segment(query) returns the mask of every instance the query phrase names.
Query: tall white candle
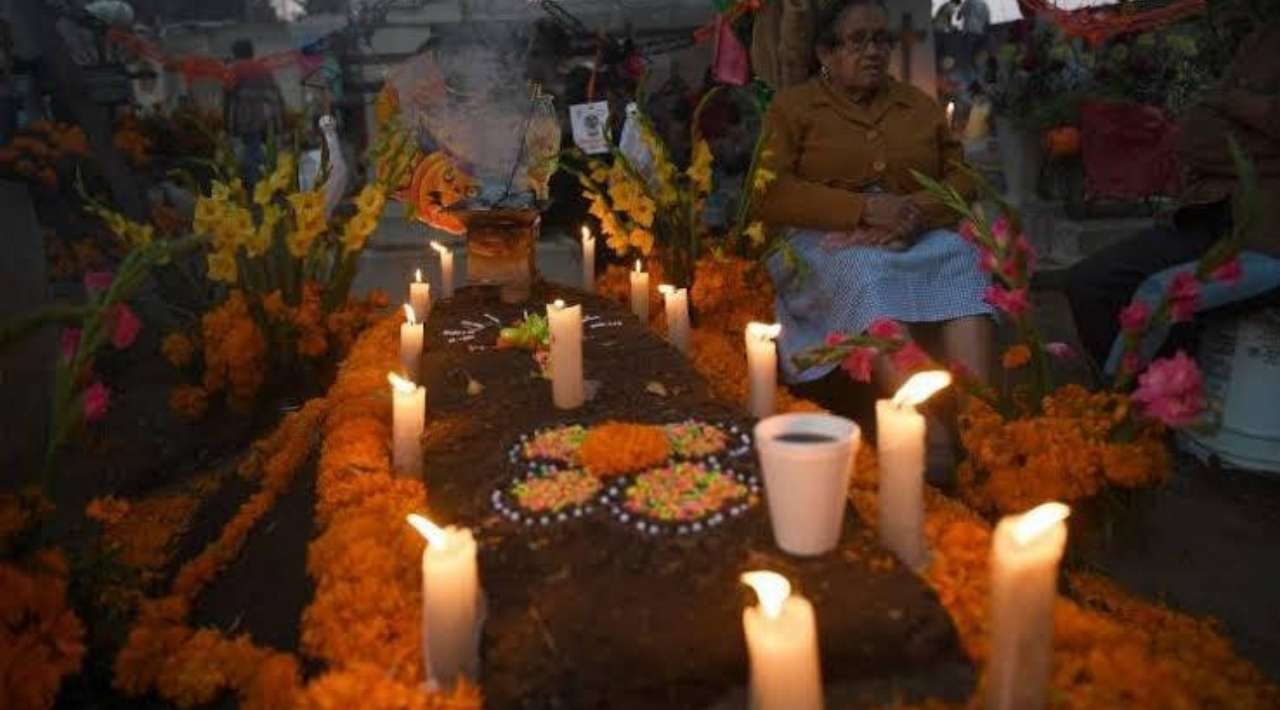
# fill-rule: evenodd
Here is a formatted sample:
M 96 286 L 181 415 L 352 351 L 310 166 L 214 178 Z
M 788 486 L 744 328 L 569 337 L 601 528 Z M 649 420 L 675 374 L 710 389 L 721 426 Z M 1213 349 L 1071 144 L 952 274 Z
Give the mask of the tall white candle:
M 687 289 L 679 288 L 670 285 L 665 284 L 658 286 L 659 292 L 663 295 L 664 299 L 668 341 L 683 353 L 688 353 L 690 345 L 690 331 Z
M 581 406 L 585 400 L 582 354 L 582 305 L 567 307 L 562 299 L 547 305 L 550 339 L 550 366 L 553 400 L 558 409 L 574 409 Z
M 785 577 L 770 571 L 753 571 L 742 574 L 741 580 L 755 590 L 760 605 L 746 608 L 743 613 L 743 624 L 749 653 L 751 704 L 752 710 L 818 710 L 824 706 L 815 615 L 811 602 L 798 595 L 792 595 L 790 585 Z
M 919 569 L 928 560 L 923 534 L 923 478 L 925 467 L 926 422 L 915 407 L 951 383 L 951 375 L 944 371 L 919 372 L 906 381 L 891 400 L 878 400 L 876 407 L 878 436 L 879 482 L 879 530 L 882 543 L 910 568 Z
M 774 414 L 776 393 L 777 361 L 777 349 L 775 341 L 781 331 L 781 326 L 777 324 L 770 325 L 753 321 L 746 326 L 745 336 L 749 373 L 749 395 L 748 410 L 754 417 L 763 419 Z
M 1067 535 L 1065 520 L 1071 510 L 1064 504 L 1050 501 L 1021 515 L 1007 516 L 1000 521 L 993 535 L 991 564 L 992 584 L 992 636 L 987 707 L 993 710 L 1032 709 L 1044 707 L 1050 672 L 1053 629 L 1053 610 L 1056 597 L 1058 570 Z
M 405 320 L 400 329 L 400 348 L 399 353 L 402 370 L 409 379 L 415 381 L 419 379 L 419 372 L 424 340 L 424 324 L 417 320 L 416 309 L 408 304 L 404 305 Z
M 595 255 L 596 239 L 591 233 L 588 227 L 584 225 L 581 229 L 582 249 L 582 289 L 587 292 L 595 292 L 595 272 L 596 260 Z
M 647 325 L 649 321 L 649 274 L 643 270 L 642 260 L 637 260 L 634 271 L 630 272 L 630 298 L 631 310 L 643 324 Z
M 441 299 L 447 299 L 452 297 L 454 293 L 454 256 L 452 250 L 436 241 L 430 243 L 431 248 L 436 252 L 439 258 L 441 267 Z
M 477 679 L 479 666 L 478 650 L 480 617 L 479 602 L 481 591 L 478 578 L 475 539 L 470 529 L 451 527 L 442 529 L 421 515 L 411 514 L 406 518 L 428 541 L 422 560 L 423 609 L 422 624 L 424 668 L 427 679 L 445 688 L 452 687 L 461 676 L 473 681 Z
M 946 121 L 949 129 L 953 127 L 954 125 L 955 101 L 950 101 L 946 107 Z
M 425 424 L 426 393 L 425 388 L 391 372 L 388 376 L 391 387 L 393 402 L 393 435 L 392 466 L 395 473 L 402 476 L 420 477 L 422 473 L 422 440 Z
M 429 316 L 431 306 L 430 295 L 430 284 L 423 281 L 421 268 L 415 270 L 415 276 L 414 281 L 410 283 L 410 304 L 416 314 L 424 323 Z

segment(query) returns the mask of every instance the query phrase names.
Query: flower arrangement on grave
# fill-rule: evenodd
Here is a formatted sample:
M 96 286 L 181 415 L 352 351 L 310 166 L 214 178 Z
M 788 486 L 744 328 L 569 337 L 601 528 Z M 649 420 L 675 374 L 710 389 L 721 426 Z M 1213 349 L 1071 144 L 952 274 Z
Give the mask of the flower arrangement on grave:
M 365 299 L 349 299 L 349 291 L 364 244 L 377 226 L 390 190 L 404 179 L 414 156 L 391 145 L 394 155 L 373 154 L 385 169 L 358 192 L 342 218 L 330 219 L 321 188 L 300 189 L 294 155 L 283 151 L 274 157 L 274 167 L 249 192 L 238 179 L 223 171 L 197 203 L 192 230 L 200 237 L 206 276 L 221 295 L 189 328 L 168 335 L 162 352 L 174 366 L 190 373 L 197 382 L 180 386 L 172 393 L 171 406 L 186 419 L 199 418 L 214 395 L 224 395 L 230 407 L 242 412 L 252 406 L 269 373 L 295 363 L 320 364 L 322 358 L 342 354 L 379 309 L 386 305 L 386 296 L 376 292 Z
M 704 208 L 713 188 L 714 157 L 709 142 L 700 134 L 701 113 L 723 88 L 717 86 L 702 96 L 691 120 L 691 155 L 688 166 L 681 168 L 647 115 L 638 108 L 631 116 L 642 148 L 630 153 L 614 145 L 606 159 L 589 156 L 576 148 L 566 151 L 561 168 L 576 176 L 590 205 L 589 213 L 598 220 L 609 248 L 620 255 L 646 257 L 658 250 L 671 283 L 687 287 L 692 283 L 696 261 L 706 252 L 730 249 L 763 249 L 767 236 L 763 224 L 753 218 L 753 202 L 777 176 L 763 165 L 767 135 L 762 131 L 757 138 L 737 209 L 726 231 L 714 235 L 705 225 Z
M 55 122 L 36 121 L 21 129 L 6 146 L 0 147 L 0 173 L 16 179 L 29 182 L 49 190 L 57 190 L 64 175 L 75 162 L 89 158 L 90 152 L 87 136 L 79 126 Z
M 1136 488 L 1164 480 L 1167 465 L 1164 435 L 1167 430 L 1199 425 L 1206 408 L 1201 376 L 1193 360 L 1183 353 L 1149 362 L 1144 347 L 1152 330 L 1193 318 L 1203 283 L 1240 278 L 1238 255 L 1258 203 L 1255 171 L 1233 140 L 1231 147 L 1243 189 L 1246 215 L 1194 267 L 1177 275 L 1155 307 L 1137 299 L 1119 314 L 1126 348 L 1119 370 L 1109 389 L 1094 392 L 1078 385 L 1056 386 L 1052 361 L 1074 356 L 1065 344 L 1047 342 L 1034 323 L 1029 288 L 1035 257 L 1021 229 L 1018 213 L 975 174 L 987 197 L 1000 206 L 1000 216 L 992 220 L 950 188 L 917 173 L 921 185 L 963 218 L 961 233 L 975 248 L 976 258 L 993 279 L 985 298 L 1015 329 L 1019 340 L 1002 355 L 1002 366 L 1019 383 L 999 391 L 976 382 L 957 366 L 951 368 L 968 394 L 961 417 L 961 441 L 969 457 L 958 469 L 963 496 L 975 507 L 986 512 L 1014 512 L 1048 500 L 1075 501 L 1091 497 L 1107 487 Z M 891 320 L 874 322 L 864 334 L 832 334 L 825 345 L 795 356 L 801 369 L 820 363 L 837 363 L 854 379 L 871 381 L 873 359 L 886 354 L 897 370 L 907 373 L 937 365 Z

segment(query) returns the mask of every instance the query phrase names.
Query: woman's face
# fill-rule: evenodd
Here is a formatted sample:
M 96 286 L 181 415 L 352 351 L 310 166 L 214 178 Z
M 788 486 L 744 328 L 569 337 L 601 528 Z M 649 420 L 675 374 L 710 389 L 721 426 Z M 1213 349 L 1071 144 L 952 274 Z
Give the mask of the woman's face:
M 837 87 L 852 92 L 864 92 L 879 89 L 887 82 L 890 54 L 894 41 L 888 27 L 887 12 L 882 8 L 871 5 L 863 5 L 852 8 L 841 16 L 836 33 L 838 44 L 832 48 L 819 49 L 819 59 L 828 71 L 829 81 Z

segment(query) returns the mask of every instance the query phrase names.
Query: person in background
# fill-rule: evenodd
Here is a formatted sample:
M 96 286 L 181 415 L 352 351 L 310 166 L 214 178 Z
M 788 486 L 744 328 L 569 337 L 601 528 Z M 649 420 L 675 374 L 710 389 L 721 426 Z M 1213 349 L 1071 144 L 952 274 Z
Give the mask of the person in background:
M 948 0 L 939 6 L 933 17 L 933 30 L 935 34 L 947 34 L 952 33 L 955 29 L 954 25 L 956 17 L 956 13 L 961 4 L 961 0 Z
M 1068 270 L 1065 289 L 1083 346 L 1096 361 L 1112 372 L 1120 365 L 1119 314 L 1135 297 L 1154 306 L 1176 272 L 1199 260 L 1214 243 L 1229 233 L 1241 215 L 1236 171 L 1228 149 L 1228 137 L 1233 135 L 1254 164 L 1260 178 L 1261 216 L 1248 237 L 1241 259 L 1243 274 L 1237 281 L 1208 283 L 1200 292 L 1200 310 L 1256 297 L 1280 287 L 1280 178 L 1280 22 L 1273 21 L 1253 32 L 1240 46 L 1220 83 L 1182 116 L 1179 155 L 1186 176 L 1178 208 L 1159 219 L 1156 226 L 1089 257 Z M 1161 343 L 1164 332 L 1147 344 L 1147 355 Z
M 254 59 L 254 46 L 249 39 L 239 39 L 233 44 L 232 51 L 236 60 L 231 69 L 231 75 L 224 105 L 224 118 L 227 131 L 239 145 L 242 177 L 247 186 L 255 183 L 264 160 L 266 142 L 282 135 L 285 103 L 269 67 Z
M 943 356 L 985 378 L 990 369 L 993 328 L 990 308 L 982 299 L 990 280 L 980 270 L 975 250 L 954 231 L 958 218 L 924 191 L 910 172 L 915 169 L 972 197 L 975 186 L 956 165 L 963 161 L 962 148 L 947 125 L 944 111 L 933 99 L 911 85 L 891 79 L 888 70 L 894 38 L 884 6 L 875 0 L 837 0 L 817 28 L 816 48 L 821 75 L 777 94 L 766 117 L 770 155 L 765 165 L 778 175 L 758 203 L 758 215 L 773 229 L 785 231 L 789 249 L 807 265 L 807 269 L 792 269 L 783 255 L 774 255 L 767 264 L 778 293 L 777 312 L 783 327 L 779 345 L 783 371 L 791 383 L 844 387 L 825 378 L 844 378 L 833 366 L 797 372 L 791 356 L 820 344 L 830 332 L 862 333 L 879 317 L 907 323 L 915 331 L 938 331 Z M 880 362 L 881 381 L 893 388 L 903 374 Z M 860 404 L 853 402 L 844 411 L 854 411 Z M 831 399 L 814 392 L 824 403 Z

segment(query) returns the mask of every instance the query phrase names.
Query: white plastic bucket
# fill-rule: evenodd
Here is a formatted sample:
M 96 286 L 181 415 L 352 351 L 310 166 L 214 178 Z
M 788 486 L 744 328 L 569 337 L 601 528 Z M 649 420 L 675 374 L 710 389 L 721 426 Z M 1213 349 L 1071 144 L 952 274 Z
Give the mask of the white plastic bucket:
M 1210 409 L 1217 414 L 1219 425 L 1211 432 L 1186 431 L 1180 437 L 1181 447 L 1203 460 L 1213 457 L 1232 467 L 1280 476 L 1280 314 L 1280 308 L 1268 308 L 1237 319 L 1226 319 L 1210 323 L 1203 335 L 1198 359 L 1204 374 L 1205 391 Z

